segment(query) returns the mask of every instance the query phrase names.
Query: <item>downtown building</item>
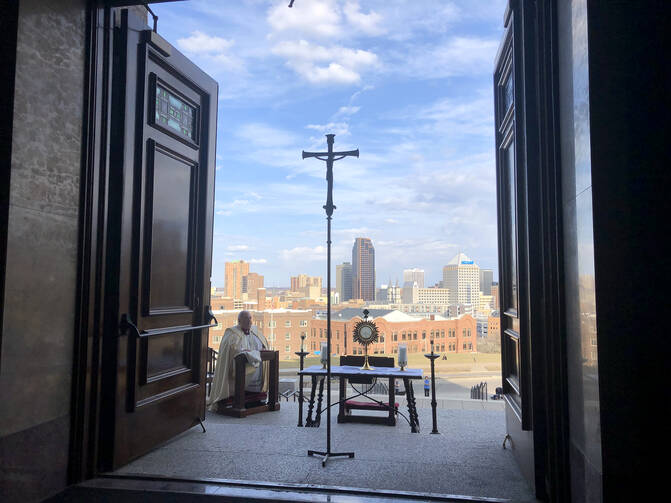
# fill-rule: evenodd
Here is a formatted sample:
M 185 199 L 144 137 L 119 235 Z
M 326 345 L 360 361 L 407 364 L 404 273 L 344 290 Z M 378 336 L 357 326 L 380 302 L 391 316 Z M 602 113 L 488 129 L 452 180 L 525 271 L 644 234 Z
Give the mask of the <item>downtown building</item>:
M 229 297 L 235 299 L 242 299 L 244 277 L 246 277 L 249 273 L 249 263 L 242 260 L 239 261 L 225 262 L 225 297 Z
M 407 284 L 413 285 L 415 282 L 419 288 L 424 288 L 425 284 L 424 285 L 425 270 L 417 268 L 412 269 L 405 269 L 403 272 L 403 285 L 404 289 Z
M 370 302 L 375 300 L 375 251 L 372 242 L 369 238 L 356 238 L 352 250 L 352 298 L 359 299 Z
M 345 302 L 352 299 L 352 264 L 349 262 L 345 262 L 336 266 L 336 291 L 338 294 L 338 303 Z
M 474 261 L 463 253 L 458 253 L 443 269 L 443 287 L 450 290 L 450 305 L 459 304 L 475 306 L 479 306 L 480 298 L 480 268 Z

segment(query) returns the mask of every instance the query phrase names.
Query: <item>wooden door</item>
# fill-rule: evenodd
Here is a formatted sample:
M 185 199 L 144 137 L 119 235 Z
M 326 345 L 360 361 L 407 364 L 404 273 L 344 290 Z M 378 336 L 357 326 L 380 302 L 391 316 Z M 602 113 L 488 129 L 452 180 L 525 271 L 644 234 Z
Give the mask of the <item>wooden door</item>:
M 496 155 L 500 289 L 500 319 L 503 393 L 506 404 L 506 418 L 507 432 L 511 437 L 520 467 L 528 480 L 534 480 L 534 451 L 532 427 L 531 358 L 531 316 L 529 298 L 529 240 L 527 183 L 528 137 L 526 133 L 527 119 L 525 105 L 528 101 L 524 62 L 523 14 L 520 2 L 511 1 L 505 17 L 506 28 L 496 61 L 494 80 L 496 135 Z
M 107 239 L 112 256 L 116 254 L 117 263 L 107 271 L 107 313 L 110 319 L 109 330 L 105 333 L 101 440 L 103 469 L 114 469 L 141 455 L 204 419 L 208 324 L 211 318 L 209 305 L 214 191 L 217 83 L 127 11 L 122 11 L 119 26 L 114 33 L 112 91 L 110 205 Z

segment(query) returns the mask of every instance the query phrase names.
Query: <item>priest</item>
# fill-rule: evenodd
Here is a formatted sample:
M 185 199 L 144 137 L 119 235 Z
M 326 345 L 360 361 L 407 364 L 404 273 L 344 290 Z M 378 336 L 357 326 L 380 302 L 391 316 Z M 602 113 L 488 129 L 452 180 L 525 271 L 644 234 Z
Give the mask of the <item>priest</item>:
M 260 350 L 268 348 L 268 343 L 264 336 L 258 333 L 257 328 L 253 326 L 251 313 L 243 310 L 238 314 L 238 324 L 233 327 L 227 328 L 221 341 L 219 349 L 215 373 L 207 402 L 208 410 L 216 412 L 220 402 L 232 397 L 235 392 L 235 365 L 234 358 L 240 354 L 245 354 L 247 361 L 245 368 L 245 393 L 267 392 L 268 386 L 268 372 L 261 360 Z

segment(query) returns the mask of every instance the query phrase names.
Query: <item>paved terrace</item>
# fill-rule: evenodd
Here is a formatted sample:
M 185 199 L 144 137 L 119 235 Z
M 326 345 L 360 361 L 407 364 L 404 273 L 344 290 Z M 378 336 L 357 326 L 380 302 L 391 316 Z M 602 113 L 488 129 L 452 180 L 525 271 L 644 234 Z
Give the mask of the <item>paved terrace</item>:
M 443 407 L 437 411 L 439 435 L 431 435 L 431 410 L 427 399 L 417 396 L 421 433 L 412 434 L 406 421 L 400 416 L 395 427 L 357 423 L 340 424 L 336 423 L 337 405 L 332 408 L 332 452 L 355 451 L 355 458 L 333 458 L 323 469 L 320 458 L 307 457 L 307 450 L 326 450 L 326 413 L 322 417 L 321 428 L 297 427 L 298 403 L 282 401 L 280 411 L 263 413 L 240 419 L 209 413 L 205 421 L 206 433 L 198 426 L 187 431 L 163 446 L 122 468 L 117 473 L 170 476 L 199 479 L 221 479 L 348 487 L 509 499 L 513 501 L 535 501 L 513 458 L 512 450 L 501 448 L 505 432 L 504 410 L 502 402 L 444 399 L 439 401 Z M 399 399 L 402 412 L 407 415 L 405 399 L 402 395 Z

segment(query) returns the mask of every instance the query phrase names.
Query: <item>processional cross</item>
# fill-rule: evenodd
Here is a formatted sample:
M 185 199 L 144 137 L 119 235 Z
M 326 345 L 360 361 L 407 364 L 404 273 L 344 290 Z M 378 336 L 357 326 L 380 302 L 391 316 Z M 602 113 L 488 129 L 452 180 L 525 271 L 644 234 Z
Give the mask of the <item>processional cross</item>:
M 324 207 L 327 217 L 327 359 L 327 372 L 326 376 L 327 388 L 327 447 L 325 452 L 308 450 L 308 456 L 322 456 L 322 464 L 324 468 L 329 457 L 346 456 L 350 458 L 354 457 L 354 452 L 338 453 L 331 453 L 331 362 L 330 358 L 331 352 L 331 234 L 331 225 L 332 215 L 335 208 L 333 201 L 333 163 L 346 157 L 351 156 L 359 157 L 359 150 L 340 152 L 333 152 L 333 146 L 335 134 L 326 134 L 328 148 L 328 152 L 302 152 L 302 159 L 313 157 L 326 162 L 327 168 L 326 178 L 327 182 L 327 200 Z
M 330 219 L 336 207 L 333 204 L 332 196 L 333 184 L 333 162 L 344 158 L 348 156 L 354 156 L 359 157 L 359 151 L 358 149 L 350 151 L 340 152 L 333 152 L 333 147 L 335 134 L 326 134 L 328 148 L 328 152 L 302 152 L 302 159 L 314 157 L 327 163 L 327 169 L 326 178 L 328 183 L 327 192 L 327 201 L 325 206 L 323 207 L 326 211 L 327 217 Z

